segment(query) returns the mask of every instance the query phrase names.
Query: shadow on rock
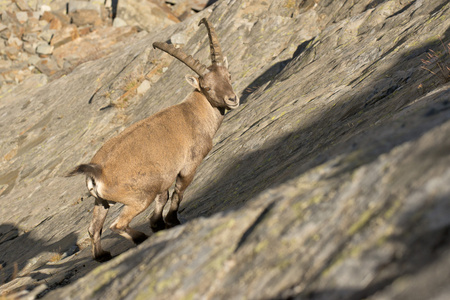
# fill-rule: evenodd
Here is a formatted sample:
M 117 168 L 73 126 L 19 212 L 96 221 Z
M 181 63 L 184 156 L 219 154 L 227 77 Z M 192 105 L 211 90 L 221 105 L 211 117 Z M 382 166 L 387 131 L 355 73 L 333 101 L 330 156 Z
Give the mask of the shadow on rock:
M 399 146 L 419 139 L 426 133 L 447 122 L 450 118 L 449 87 L 436 88 L 434 93 L 419 95 L 416 88 L 420 81 L 420 58 L 430 49 L 441 47 L 441 43 L 431 43 L 419 48 L 413 49 L 403 56 L 394 67 L 376 77 L 373 82 L 357 83 L 352 83 L 359 88 L 359 93 L 345 99 L 338 99 L 337 105 L 327 109 L 310 124 L 273 140 L 264 147 L 243 155 L 223 168 L 222 175 L 206 188 L 181 205 L 180 213 L 188 220 L 201 216 L 207 216 L 229 210 L 237 210 L 261 192 L 304 174 L 318 166 L 331 163 L 336 171 L 325 172 L 326 178 L 337 178 L 350 175 L 354 170 L 371 163 Z M 368 297 L 389 286 L 402 276 L 414 276 L 443 260 L 444 254 L 449 250 L 450 234 L 450 227 L 446 225 L 426 232 L 420 232 L 420 225 L 414 217 L 426 210 L 419 207 L 407 216 L 405 223 L 396 225 L 400 232 L 409 234 L 389 237 L 396 243 L 400 244 L 407 251 L 394 257 L 371 283 L 362 289 L 336 290 L 310 290 L 300 295 L 293 293 L 294 297 L 309 299 L 360 299 Z M 335 258 L 340 256 L 347 241 L 343 238 L 341 247 L 337 247 L 336 253 L 330 256 L 330 262 L 310 280 L 312 284 L 326 270 Z M 417 65 L 417 72 L 403 72 L 407 67 L 412 68 L 413 64 Z M 378 123 L 387 114 L 397 116 Z M 283 71 L 273 81 L 283 80 Z M 443 40 L 448 41 L 450 37 L 448 30 Z M 442 199 L 437 201 L 437 207 L 446 200 Z M 390 77 L 389 81 L 385 80 L 379 81 L 382 77 Z M 438 280 L 432 276 L 426 280 Z M 247 96 L 248 101 L 252 100 L 251 94 Z M 413 293 L 407 293 L 408 300 Z
M 311 39 L 300 44 L 297 48 L 292 57 L 292 58 L 279 62 L 270 67 L 270 68 L 257 78 L 244 89 L 240 98 L 240 103 L 244 105 L 247 101 L 247 98 L 256 90 L 260 87 L 274 79 L 287 65 L 297 57 L 303 53 L 308 45 L 313 39 Z M 267 89 L 272 85 L 269 82 L 269 86 L 265 88 Z
M 336 101 L 334 106 L 324 109 L 311 125 L 298 128 L 297 130 L 274 139 L 263 147 L 245 155 L 223 167 L 222 175 L 199 194 L 181 204 L 180 211 L 182 217 L 188 220 L 200 216 L 208 216 L 218 212 L 238 209 L 253 197 L 266 189 L 283 183 L 329 161 L 333 161 L 352 153 L 357 153 L 357 157 L 339 171 L 347 173 L 361 166 L 370 163 L 383 154 L 404 143 L 417 139 L 433 128 L 449 120 L 450 106 L 448 99 L 448 90 L 444 89 L 430 95 L 422 95 L 426 98 L 419 103 L 414 103 L 420 96 L 416 88 L 424 71 L 420 69 L 420 61 L 428 50 L 441 48 L 441 41 L 435 41 L 418 48 L 411 49 L 401 57 L 394 67 L 374 78 L 372 82 L 361 81 L 352 85 L 359 88 L 360 92 Z M 388 114 L 400 113 L 407 108 L 412 114 L 402 122 L 395 121 L 378 122 Z M 295 59 L 301 59 L 301 54 L 312 49 L 304 49 L 309 41 L 298 46 L 298 54 L 288 63 L 295 70 Z M 271 84 L 286 80 L 292 75 L 280 71 L 272 80 Z M 271 71 L 278 63 L 253 82 L 267 81 Z M 443 42 L 450 40 L 450 28 L 442 38 Z M 417 72 L 404 72 L 405 68 L 416 66 Z M 249 101 L 253 100 L 250 94 L 243 98 Z M 340 172 L 328 176 L 341 176 Z M 386 55 L 382 55 L 377 61 L 384 59 Z M 236 117 L 231 112 L 229 119 Z M 382 80 L 387 76 L 391 80 Z M 425 107 L 420 105 L 429 102 Z
M 17 227 L 11 224 L 2 224 L 0 227 L 0 262 L 1 266 L 0 275 L 0 283 L 3 284 L 18 277 L 24 276 L 51 261 L 56 261 L 67 256 L 72 255 L 80 249 L 76 246 L 77 238 L 76 233 L 71 233 L 57 242 L 49 243 L 43 240 L 35 239 L 30 232 L 21 233 Z

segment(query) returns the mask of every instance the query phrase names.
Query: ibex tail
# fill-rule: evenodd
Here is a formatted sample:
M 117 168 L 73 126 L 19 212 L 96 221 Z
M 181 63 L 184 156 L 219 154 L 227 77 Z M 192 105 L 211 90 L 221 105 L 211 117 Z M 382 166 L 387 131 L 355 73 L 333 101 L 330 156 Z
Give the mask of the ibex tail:
M 67 177 L 73 176 L 81 173 L 84 174 L 88 175 L 95 178 L 99 178 L 101 176 L 102 172 L 102 170 L 100 166 L 96 164 L 91 163 L 89 164 L 83 164 L 79 165 L 73 170 L 69 173 L 68 172 Z

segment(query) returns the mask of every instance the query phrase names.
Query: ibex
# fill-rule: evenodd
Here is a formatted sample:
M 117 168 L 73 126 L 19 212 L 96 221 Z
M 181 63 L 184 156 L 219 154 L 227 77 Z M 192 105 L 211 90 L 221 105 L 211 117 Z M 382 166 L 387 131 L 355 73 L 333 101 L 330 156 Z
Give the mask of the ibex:
M 199 25 L 204 24 L 208 32 L 212 65 L 207 67 L 170 44 L 158 42 L 153 43 L 153 48 L 158 48 L 181 61 L 195 72 L 199 77 L 186 75 L 186 81 L 196 89 L 182 101 L 130 126 L 117 136 L 107 141 L 94 156 L 89 164 L 80 164 L 68 176 L 80 173 L 86 174 L 86 184 L 90 193 L 95 199 L 93 218 L 88 229 L 91 240 L 94 260 L 104 261 L 111 258 L 111 254 L 102 249 L 100 240 L 103 226 L 110 204 L 118 202 L 125 204 L 119 216 L 110 226 L 111 230 L 138 244 L 146 239 L 147 235 L 128 227 L 132 219 L 142 212 L 156 199 L 154 212 L 150 219 L 150 226 L 154 232 L 181 224 L 176 215 L 184 192 L 191 182 L 199 165 L 211 149 L 213 137 L 222 123 L 226 111 L 239 107 L 239 99 L 232 88 L 227 59 L 223 57 L 216 33 L 210 22 L 205 18 L 200 21 Z M 169 197 L 169 189 L 175 181 L 175 185 L 168 214 L 163 219 L 163 209 Z

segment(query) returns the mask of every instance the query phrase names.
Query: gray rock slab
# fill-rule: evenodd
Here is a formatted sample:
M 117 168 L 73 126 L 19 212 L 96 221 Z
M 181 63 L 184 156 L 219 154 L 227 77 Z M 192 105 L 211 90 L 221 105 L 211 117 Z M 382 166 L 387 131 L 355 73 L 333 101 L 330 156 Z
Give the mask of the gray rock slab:
M 2 224 L 9 237 L 0 244 L 0 259 L 5 277 L 0 293 L 18 293 L 22 290 L 31 291 L 45 283 L 49 288 L 41 295 L 45 299 L 436 299 L 448 297 L 449 233 L 450 160 L 448 155 L 450 130 L 449 85 L 436 63 L 427 66 L 433 73 L 422 68 L 423 60 L 439 50 L 442 54 L 439 63 L 448 65 L 449 59 L 442 46 L 449 43 L 450 9 L 446 1 L 360 1 L 219 1 L 214 8 L 174 26 L 137 38 L 105 57 L 80 65 L 71 73 L 39 88 L 17 89 L 0 97 L 0 206 Z M 170 105 L 180 102 L 191 90 L 183 75 L 193 73 L 181 63 L 151 48 L 153 41 L 166 41 L 176 34 L 185 32 L 187 42 L 183 50 L 206 63 L 210 57 L 205 29 L 196 26 L 201 16 L 208 16 L 215 26 L 224 52 L 228 58 L 233 84 L 243 104 L 237 109 L 228 113 L 214 141 L 214 148 L 199 168 L 195 179 L 186 192 L 180 210 L 183 225 L 153 235 L 138 248 L 107 229 L 120 212 L 119 204 L 112 208 L 105 224 L 102 243 L 115 257 L 103 265 L 92 261 L 87 230 L 93 204 L 81 177 L 64 178 L 76 164 L 88 162 L 103 143 L 133 123 Z M 145 94 L 123 97 L 138 78 L 152 81 L 151 87 Z M 151 209 L 135 219 L 131 226 L 150 234 L 148 219 Z
M 53 53 L 54 47 L 46 43 L 41 42 L 41 43 L 38 44 L 36 48 L 36 53 L 39 54 L 45 55 L 49 55 Z

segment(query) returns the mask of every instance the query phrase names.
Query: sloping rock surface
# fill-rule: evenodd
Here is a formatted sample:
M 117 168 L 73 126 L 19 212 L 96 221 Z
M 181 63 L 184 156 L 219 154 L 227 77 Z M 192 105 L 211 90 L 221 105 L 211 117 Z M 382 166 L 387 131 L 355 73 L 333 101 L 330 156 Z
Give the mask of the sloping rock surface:
M 450 294 L 448 280 L 450 271 L 450 139 L 450 89 L 448 69 L 450 65 L 450 4 L 446 1 L 397 0 L 321 1 L 222 0 L 191 18 L 160 31 L 131 37 L 126 45 L 106 57 L 80 65 L 71 73 L 40 88 L 22 85 L 0 100 L 0 260 L 2 265 L 0 293 L 48 299 L 395 299 L 446 299 Z M 154 235 L 137 247 L 111 233 L 108 227 L 120 210 L 119 204 L 112 209 L 105 225 L 102 244 L 117 257 L 101 265 L 91 259 L 87 232 L 92 206 L 82 179 L 62 177 L 77 164 L 88 161 L 104 142 L 131 124 L 181 100 L 191 91 L 183 76 L 190 71 L 181 63 L 151 48 L 153 41 L 164 41 L 182 33 L 188 41 L 183 50 L 207 63 L 209 57 L 206 30 L 197 27 L 198 20 L 206 15 L 215 25 L 224 52 L 228 57 L 233 82 L 243 105 L 229 113 L 215 139 L 215 146 L 201 166 L 181 205 L 180 214 L 183 225 Z M 152 210 L 134 219 L 133 226 L 149 234 L 148 217 Z M 140 93 L 135 92 L 144 82 L 151 87 Z

